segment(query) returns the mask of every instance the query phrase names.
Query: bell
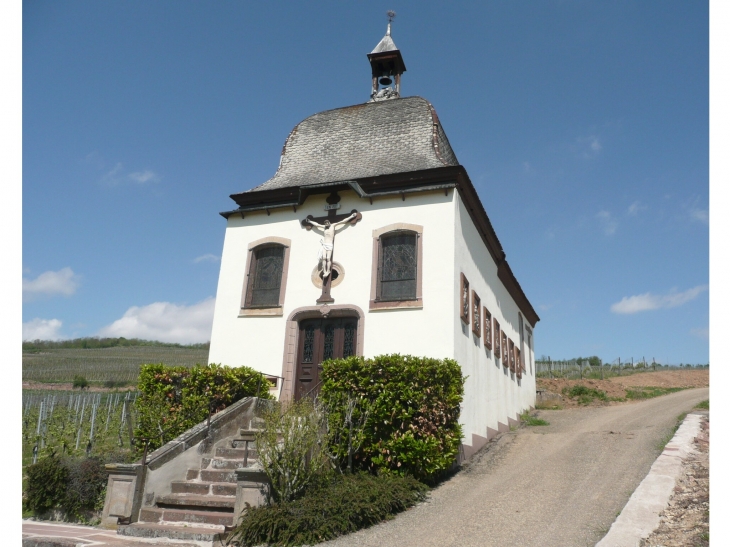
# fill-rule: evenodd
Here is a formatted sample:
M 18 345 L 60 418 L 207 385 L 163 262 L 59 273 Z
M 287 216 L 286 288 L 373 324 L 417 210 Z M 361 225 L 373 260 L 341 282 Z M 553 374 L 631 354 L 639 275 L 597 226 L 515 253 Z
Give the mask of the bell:
M 384 86 L 390 85 L 392 82 L 392 80 L 387 76 L 380 78 L 379 83 Z

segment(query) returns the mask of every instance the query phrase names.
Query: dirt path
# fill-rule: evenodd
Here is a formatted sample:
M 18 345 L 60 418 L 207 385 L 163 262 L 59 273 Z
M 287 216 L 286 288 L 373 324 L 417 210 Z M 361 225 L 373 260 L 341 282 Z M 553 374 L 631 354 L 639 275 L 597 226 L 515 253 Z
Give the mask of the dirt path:
M 436 546 L 552 547 L 593 546 L 605 533 L 634 490 L 646 475 L 659 452 L 658 445 L 676 423 L 677 416 L 710 396 L 708 388 L 698 388 L 679 392 L 634 404 L 554 411 L 541 411 L 540 416 L 550 422 L 551 426 L 523 428 L 506 434 L 480 452 L 468 467 L 432 492 L 430 500 L 386 523 L 322 544 L 330 547 L 381 546 L 416 547 Z

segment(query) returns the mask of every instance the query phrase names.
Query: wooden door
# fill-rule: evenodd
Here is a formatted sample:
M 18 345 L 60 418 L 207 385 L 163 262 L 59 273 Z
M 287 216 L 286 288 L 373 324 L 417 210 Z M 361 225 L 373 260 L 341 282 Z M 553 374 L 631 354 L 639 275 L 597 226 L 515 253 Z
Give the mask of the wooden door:
M 336 359 L 356 354 L 357 340 L 357 318 L 338 318 L 334 319 L 314 319 L 304 320 L 299 323 L 299 336 L 298 351 L 294 397 L 296 401 L 304 396 L 315 396 L 319 391 L 321 380 L 320 373 L 322 368 L 321 363 L 328 359 Z

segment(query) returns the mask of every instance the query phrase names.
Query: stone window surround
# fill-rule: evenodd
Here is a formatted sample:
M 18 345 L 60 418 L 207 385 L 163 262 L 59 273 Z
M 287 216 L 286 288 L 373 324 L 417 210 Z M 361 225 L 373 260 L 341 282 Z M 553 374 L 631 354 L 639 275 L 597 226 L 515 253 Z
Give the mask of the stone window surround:
M 361 308 L 355 305 L 345 304 L 333 305 L 300 307 L 292 311 L 287 320 L 285 330 L 285 338 L 283 362 L 281 375 L 284 379 L 282 383 L 279 400 L 283 402 L 292 400 L 294 392 L 294 376 L 296 372 L 297 356 L 299 344 L 299 321 L 315 318 L 324 318 L 326 313 L 328 318 L 347 317 L 358 317 L 357 339 L 355 353 L 358 357 L 363 355 L 364 339 L 364 323 L 365 315 Z
M 371 275 L 371 289 L 369 305 L 369 311 L 409 308 L 414 308 L 418 309 L 423 308 L 422 286 L 423 272 L 423 226 L 406 223 L 394 223 L 372 231 L 373 245 Z M 417 249 L 416 296 L 416 300 L 384 301 L 377 301 L 379 250 L 381 236 L 394 231 L 400 231 L 415 232 Z
M 283 316 L 283 306 L 285 295 L 291 244 L 291 240 L 286 238 L 275 236 L 270 236 L 249 243 L 248 249 L 240 308 L 239 317 L 254 316 Z M 283 263 L 278 306 L 267 307 L 247 308 L 245 305 L 253 254 L 256 249 L 264 245 L 280 246 L 284 247 Z

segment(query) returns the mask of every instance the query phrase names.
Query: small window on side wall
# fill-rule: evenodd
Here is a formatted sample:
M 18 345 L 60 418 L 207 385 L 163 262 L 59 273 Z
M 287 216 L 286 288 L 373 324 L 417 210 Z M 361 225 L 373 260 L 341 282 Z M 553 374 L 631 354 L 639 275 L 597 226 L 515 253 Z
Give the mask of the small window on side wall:
M 422 280 L 422 226 L 403 223 L 397 223 L 373 231 L 373 268 L 370 306 L 371 310 L 408 307 L 421 308 L 423 304 L 421 292 Z
M 279 313 L 283 304 L 288 265 L 289 245 L 289 240 L 274 237 L 254 242 L 249 246 L 247 278 L 244 288 L 241 310 L 241 315 L 253 315 L 271 313 Z

